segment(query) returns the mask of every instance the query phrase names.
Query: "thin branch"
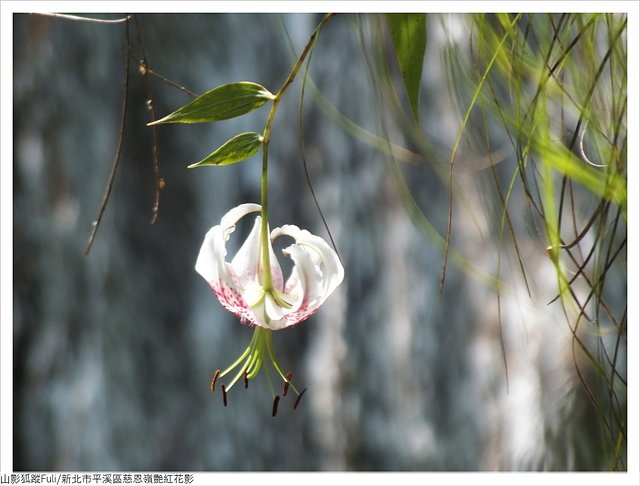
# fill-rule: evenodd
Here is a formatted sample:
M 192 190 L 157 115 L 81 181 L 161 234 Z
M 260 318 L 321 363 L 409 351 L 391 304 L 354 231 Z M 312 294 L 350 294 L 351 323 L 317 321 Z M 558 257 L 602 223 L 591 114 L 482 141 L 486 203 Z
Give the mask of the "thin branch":
M 292 83 L 307 55 L 315 43 L 316 38 L 321 30 L 327 22 L 336 15 L 333 13 L 327 13 L 323 18 L 314 31 L 297 60 L 287 78 L 276 94 L 276 99 L 280 99 L 290 84 Z
M 448 195 L 448 210 L 447 225 L 445 239 L 445 244 L 443 261 L 441 266 L 440 287 L 440 292 L 442 295 L 446 277 L 446 273 L 453 221 L 453 199 L 454 165 L 457 152 L 470 119 L 471 113 L 479 97 L 481 91 L 496 60 L 504 45 L 509 36 L 509 32 L 505 32 L 499 44 L 487 66 L 476 87 L 464 117 L 456 138 L 449 160 Z M 520 18 L 522 14 L 518 14 L 514 18 L 510 26 L 511 29 Z
M 38 15 L 51 17 L 63 19 L 67 20 L 87 22 L 94 23 L 106 24 L 110 24 L 127 23 L 131 16 L 129 15 L 123 18 L 113 19 L 100 19 L 88 17 L 83 17 L 74 15 L 55 13 L 32 13 L 32 15 Z
M 122 106 L 120 127 L 116 152 L 112 164 L 111 172 L 107 184 L 104 195 L 95 220 L 93 221 L 91 231 L 87 243 L 84 255 L 88 255 L 95 239 L 96 234 L 101 222 L 110 196 L 112 191 L 122 151 L 127 108 L 129 77 L 129 58 L 128 54 L 129 44 L 129 22 L 125 22 L 124 52 L 125 62 L 124 61 L 123 101 Z
M 153 144 L 152 148 L 153 158 L 154 186 L 155 192 L 150 223 L 154 224 L 157 219 L 159 208 L 161 190 L 165 187 L 165 182 L 160 173 L 160 165 L 158 151 L 158 134 L 156 126 L 152 126 L 152 132 Z M 142 64 L 140 70 L 145 79 L 148 95 L 147 107 L 151 115 L 151 123 L 157 119 L 151 80 L 147 75 L 149 73 L 148 62 L 142 39 L 140 28 L 136 14 L 132 15 L 135 28 L 135 35 L 142 54 Z
M 333 237 L 330 230 L 327 222 L 315 193 L 311 180 L 305 153 L 303 120 L 304 120 L 303 114 L 304 98 L 306 85 L 308 77 L 308 73 L 311 62 L 311 58 L 313 54 L 313 48 L 309 54 L 303 76 L 301 88 L 298 118 L 299 130 L 299 145 L 306 181 L 311 193 L 315 205 L 330 239 L 332 245 L 337 254 L 341 264 L 344 266 Z
M 169 79 L 153 70 L 142 60 L 136 58 L 132 54 L 132 56 L 139 67 L 139 69 L 143 75 L 150 75 L 169 85 L 182 91 L 194 98 L 198 96 L 198 94 L 179 84 Z

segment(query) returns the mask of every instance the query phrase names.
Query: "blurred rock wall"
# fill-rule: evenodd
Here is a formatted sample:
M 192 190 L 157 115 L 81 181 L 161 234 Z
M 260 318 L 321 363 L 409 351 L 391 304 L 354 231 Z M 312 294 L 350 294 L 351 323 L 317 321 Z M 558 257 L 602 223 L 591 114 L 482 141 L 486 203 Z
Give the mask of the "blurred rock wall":
M 266 108 L 236 120 L 215 124 L 159 127 L 159 150 L 164 187 L 157 222 L 150 225 L 154 174 L 145 82 L 132 61 L 123 155 L 105 217 L 89 256 L 82 253 L 101 198 L 117 143 L 121 100 L 124 26 L 92 24 L 17 14 L 14 19 L 14 467 L 19 470 L 452 470 L 600 468 L 592 462 L 589 407 L 574 375 L 568 330 L 559 309 L 545 304 L 554 296 L 556 279 L 544 253 L 544 240 L 530 233 L 522 246 L 533 289 L 529 298 L 513 256 L 505 249 L 504 276 L 509 285 L 501 300 L 502 332 L 496 295 L 484 282 L 450 263 L 444 293 L 438 293 L 442 253 L 409 217 L 384 154 L 348 134 L 318 109 L 309 87 L 304 111 L 305 151 L 311 180 L 346 268 L 346 281 L 312 319 L 274 336 L 281 362 L 308 391 L 295 413 L 285 400 L 276 418 L 271 418 L 271 397 L 264 377 L 230 393 L 228 407 L 208 391 L 211 372 L 232 362 L 248 343 L 252 332 L 223 310 L 193 266 L 205 232 L 236 204 L 259 201 L 260 157 L 226 168 L 185 169 L 236 133 L 262 130 Z M 313 15 L 139 15 L 137 19 L 151 69 L 198 93 L 230 81 L 256 81 L 275 91 L 293 63 L 282 29 L 285 24 L 298 52 L 321 17 Z M 368 18 L 336 17 L 322 33 L 312 60 L 312 78 L 330 102 L 369 131 L 379 130 L 377 105 L 359 39 L 373 36 Z M 291 223 L 328 237 L 305 182 L 299 147 L 297 83 L 280 106 L 270 150 L 270 226 Z M 457 205 L 453 244 L 489 275 L 496 270 L 495 215 L 485 209 L 481 171 L 459 176 L 466 203 Z M 424 80 L 422 125 L 449 147 L 456 130 L 438 68 L 441 23 L 432 21 L 429 30 L 429 68 Z M 440 233 L 446 228 L 447 192 L 432 166 L 400 165 L 418 203 Z M 161 116 L 188 102 L 189 96 L 154 79 L 155 106 Z M 391 114 L 386 126 L 395 143 L 407 143 Z M 501 331 L 507 353 L 509 386 L 507 390 L 500 340 Z M 529 229 L 524 219 L 517 226 L 524 236 Z

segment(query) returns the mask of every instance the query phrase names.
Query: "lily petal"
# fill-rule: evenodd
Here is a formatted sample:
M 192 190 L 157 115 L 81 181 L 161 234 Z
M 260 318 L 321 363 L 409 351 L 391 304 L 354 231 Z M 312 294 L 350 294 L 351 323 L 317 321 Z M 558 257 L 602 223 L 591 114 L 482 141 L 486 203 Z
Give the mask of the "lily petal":
M 260 205 L 254 204 L 242 204 L 229 211 L 222 219 L 221 224 L 213 227 L 208 231 L 198 256 L 195 267 L 196 271 L 211 285 L 219 281 L 221 277 L 225 277 L 227 272 L 225 267 L 226 243 L 230 235 L 235 229 L 235 225 L 241 218 L 247 214 L 261 210 Z
M 287 235 L 295 239 L 295 243 L 285 249 L 283 253 L 294 260 L 294 267 L 290 276 L 286 283 L 282 298 L 292 305 L 283 319 L 287 321 L 283 327 L 288 327 L 304 320 L 315 313 L 342 281 L 344 277 L 344 269 L 335 251 L 321 238 L 294 225 L 287 225 L 275 229 L 271 234 L 271 239 L 275 240 L 278 236 Z
M 288 326 L 288 322 L 285 317 L 290 313 L 290 309 L 279 304 L 270 293 L 265 296 L 265 311 L 269 319 L 268 328 L 274 330 L 278 330 Z
M 264 267 L 261 237 L 262 218 L 257 215 L 253 228 L 231 262 L 226 261 L 226 244 L 239 219 L 252 212 L 259 212 L 262 206 L 255 204 L 243 204 L 229 211 L 222 219 L 221 224 L 212 227 L 206 235 L 196 263 L 196 271 L 202 275 L 211 287 L 224 307 L 240 317 L 241 321 L 273 330 L 281 329 L 297 324 L 314 314 L 344 278 L 344 270 L 336 253 L 323 239 L 293 225 L 286 225 L 271 231 L 269 242 L 270 262 L 273 288 L 264 290 Z M 283 234 L 291 237 L 296 241 L 284 250 L 284 254 L 293 260 L 294 267 L 285 284 L 281 267 L 273 250 L 272 241 Z
M 262 285 L 262 275 L 264 264 L 262 260 L 261 239 L 261 228 L 262 220 L 260 216 L 257 216 L 251 232 L 232 260 L 231 264 L 239 280 L 241 286 L 248 288 L 254 285 Z M 270 261 L 272 277 L 272 283 L 275 288 L 279 289 L 283 289 L 283 276 L 281 268 L 271 244 L 269 240 Z
M 237 277 L 239 287 L 247 289 L 262 284 L 258 281 L 259 269 L 261 262 L 260 235 L 261 217 L 257 216 L 253 227 L 249 235 L 235 255 L 231 262 L 227 264 Z
M 261 211 L 261 206 L 256 204 L 242 204 L 229 211 L 222 219 L 220 224 L 211 228 L 207 233 L 196 262 L 195 269 L 209 284 L 217 296 L 220 302 L 226 309 L 239 316 L 243 322 L 248 322 L 257 326 L 258 324 L 248 302 L 242 292 L 243 288 L 237 274 L 231 265 L 224 260 L 227 254 L 226 244 L 239 219 L 252 212 Z

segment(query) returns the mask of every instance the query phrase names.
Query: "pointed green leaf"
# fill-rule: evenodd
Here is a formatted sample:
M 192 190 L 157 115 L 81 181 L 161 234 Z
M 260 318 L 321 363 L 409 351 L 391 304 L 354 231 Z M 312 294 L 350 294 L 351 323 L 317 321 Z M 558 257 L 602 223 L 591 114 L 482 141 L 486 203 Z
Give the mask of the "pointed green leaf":
M 189 165 L 188 168 L 192 168 L 202 166 L 215 166 L 230 165 L 239 162 L 248 158 L 255 154 L 260 148 L 263 138 L 260 134 L 252 132 L 246 132 L 235 136 L 220 147 L 204 159 L 199 162 Z
M 386 16 L 394 47 L 396 56 L 403 79 L 414 118 L 418 121 L 420 88 L 426 44 L 426 14 L 416 13 L 393 13 Z
M 198 97 L 186 105 L 161 119 L 148 124 L 153 125 L 168 123 L 195 123 L 219 121 L 240 116 L 258 108 L 268 101 L 275 99 L 274 95 L 261 85 L 249 82 L 237 82 L 220 86 Z

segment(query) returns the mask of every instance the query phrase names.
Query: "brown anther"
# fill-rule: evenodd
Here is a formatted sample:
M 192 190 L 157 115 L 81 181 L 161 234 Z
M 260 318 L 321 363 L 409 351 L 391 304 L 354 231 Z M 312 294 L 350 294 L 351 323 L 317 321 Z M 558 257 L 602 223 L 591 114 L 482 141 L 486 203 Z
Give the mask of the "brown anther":
M 147 69 L 146 65 L 142 64 L 140 64 L 138 68 L 139 73 L 143 75 L 146 75 L 147 73 Z
M 223 403 L 226 408 L 227 405 L 227 394 L 225 385 L 223 384 L 221 388 L 222 390 Z
M 248 374 L 248 373 L 245 369 L 244 376 L 244 384 L 246 390 L 248 387 L 249 381 Z
M 278 394 L 274 399 L 272 411 L 272 417 L 275 417 L 277 414 L 277 410 L 280 398 L 280 397 Z
M 219 369 L 215 371 L 212 377 L 210 384 L 210 391 L 213 392 L 215 391 L 215 385 L 220 373 L 220 369 Z
M 285 382 L 283 386 L 283 390 L 282 395 L 284 397 L 286 396 L 289 388 L 289 384 L 292 377 L 292 371 L 288 372 L 285 378 Z
M 302 398 L 302 397 L 306 391 L 306 388 L 302 390 L 302 391 L 297 398 L 294 404 L 293 409 L 294 410 L 296 409 L 299 403 Z

